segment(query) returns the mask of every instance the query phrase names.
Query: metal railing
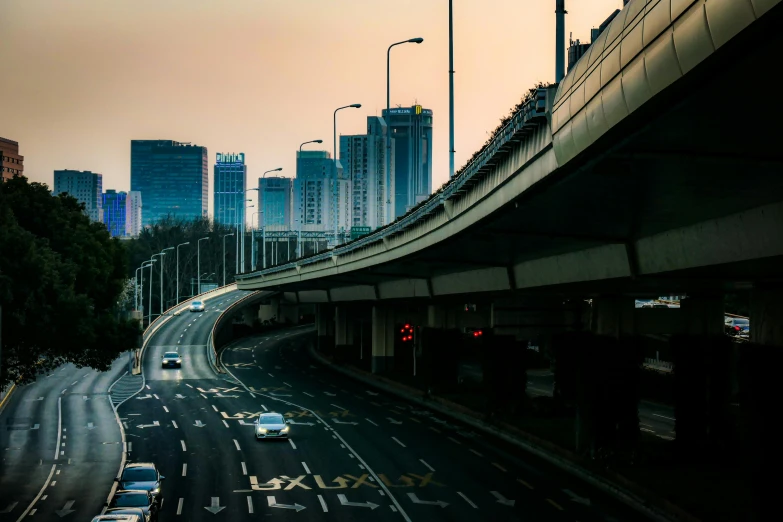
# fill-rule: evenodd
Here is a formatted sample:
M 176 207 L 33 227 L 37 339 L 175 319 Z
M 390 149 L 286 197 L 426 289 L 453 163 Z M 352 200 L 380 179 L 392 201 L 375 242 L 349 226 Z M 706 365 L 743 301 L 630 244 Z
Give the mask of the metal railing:
M 392 223 L 372 233 L 345 245 L 328 250 L 318 254 L 266 269 L 236 276 L 238 281 L 262 274 L 271 274 L 293 269 L 299 266 L 317 263 L 379 241 L 405 229 L 427 216 L 438 208 L 446 201 L 457 195 L 467 183 L 477 177 L 483 168 L 510 142 L 529 130 L 538 126 L 542 118 L 546 118 L 547 110 L 547 99 L 549 88 L 537 88 L 534 93 L 510 119 L 507 124 L 496 132 L 492 141 L 484 150 L 469 162 L 461 172 L 444 185 L 424 202 Z

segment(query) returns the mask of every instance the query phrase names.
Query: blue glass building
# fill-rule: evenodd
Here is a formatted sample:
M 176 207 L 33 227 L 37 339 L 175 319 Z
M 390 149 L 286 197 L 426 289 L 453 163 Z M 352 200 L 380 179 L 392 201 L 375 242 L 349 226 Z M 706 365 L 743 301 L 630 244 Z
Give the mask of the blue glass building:
M 127 193 L 123 192 L 117 192 L 114 190 L 107 190 L 102 196 L 103 222 L 107 227 L 112 237 L 122 237 L 127 235 L 127 222 L 128 208 Z
M 245 164 L 245 153 L 233 154 L 217 153 L 214 167 L 213 190 L 213 213 L 215 221 L 223 224 L 241 227 L 244 221 L 245 207 L 243 203 L 245 198 L 247 166 Z
M 271 226 L 275 225 L 291 227 L 292 219 L 291 213 L 293 184 L 291 178 L 279 177 L 267 177 L 259 179 L 259 211 L 261 211 L 258 222 L 260 226 Z
M 169 140 L 131 140 L 131 190 L 140 192 L 143 200 L 142 217 L 144 225 L 148 225 L 168 216 L 172 216 L 189 220 L 195 218 L 206 217 L 208 210 L 208 148 Z

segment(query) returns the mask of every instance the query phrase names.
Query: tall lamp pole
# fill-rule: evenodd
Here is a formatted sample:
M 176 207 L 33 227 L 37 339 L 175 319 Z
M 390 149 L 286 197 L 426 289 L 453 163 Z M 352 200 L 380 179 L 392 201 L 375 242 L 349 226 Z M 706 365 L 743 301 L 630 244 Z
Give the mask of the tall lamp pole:
M 246 218 L 247 202 L 252 202 L 252 199 L 244 199 L 244 206 L 242 212 L 242 226 L 241 237 L 239 238 L 240 244 L 240 254 L 238 268 L 237 274 L 245 271 L 245 247 L 246 225 Z M 250 188 L 245 190 L 245 195 L 247 195 L 247 192 L 254 191 L 259 192 L 259 188 L 257 187 L 255 188 Z
M 361 108 L 361 104 L 356 103 L 335 109 L 333 116 L 333 149 L 334 183 L 334 212 L 335 248 L 338 244 L 339 211 L 339 192 L 338 183 L 336 138 L 337 134 L 336 125 L 336 116 L 338 111 L 348 108 Z
M 226 266 L 225 241 L 226 237 L 233 236 L 235 236 L 234 232 L 229 234 L 223 235 L 223 256 L 222 260 L 223 268 L 223 286 L 227 285 L 226 284 Z
M 180 301 L 179 298 L 179 286 L 180 282 L 179 273 L 179 249 L 181 246 L 190 245 L 189 241 L 178 245 L 177 244 L 176 257 L 176 305 L 178 305 Z
M 255 245 L 255 241 L 254 236 L 255 228 L 253 225 L 253 218 L 262 212 L 255 212 L 251 214 L 251 271 L 254 271 L 256 267 Z
M 136 311 L 140 310 L 143 306 L 143 269 L 151 265 L 151 261 L 148 260 L 142 263 L 136 270 L 136 283 L 135 287 L 136 295 L 135 299 Z M 141 269 L 141 280 L 139 280 L 139 272 Z
M 151 324 L 152 306 L 152 290 L 153 270 L 153 266 L 154 265 L 150 264 L 150 287 L 149 296 L 148 325 Z M 151 264 L 158 261 L 153 258 L 160 256 L 162 260 L 162 257 L 166 254 L 163 253 L 155 254 L 150 258 Z M 161 264 L 161 271 L 162 269 L 162 262 Z
M 163 315 L 164 309 L 164 297 L 163 284 L 164 270 L 163 262 L 161 262 L 160 271 L 160 314 L 158 315 Z M 164 252 L 174 249 L 176 247 L 167 247 L 161 251 L 161 254 L 164 254 Z
M 414 43 L 419 44 L 423 42 L 423 38 L 419 37 L 391 44 L 387 50 L 387 99 L 386 122 L 386 133 L 387 137 L 386 142 L 386 185 L 385 189 L 387 197 L 386 206 L 387 212 L 386 223 L 393 222 L 391 204 L 391 177 L 390 173 L 391 163 L 391 128 L 390 105 L 390 51 L 395 46 L 407 43 Z
M 260 212 L 263 213 L 265 218 L 262 230 L 262 254 L 264 258 L 262 265 L 265 269 L 266 265 L 265 244 L 265 230 L 267 217 L 265 213 L 265 188 L 259 187 L 260 203 Z M 263 173 L 261 179 L 265 179 L 266 174 L 270 172 L 278 172 L 284 170 L 280 167 L 274 169 L 268 170 Z M 300 152 L 301 150 L 301 144 L 300 146 Z
M 196 295 L 201 294 L 200 278 L 201 280 L 200 263 L 200 242 L 206 240 L 211 239 L 208 237 L 198 239 L 197 246 L 197 288 Z
M 317 139 L 315 140 L 307 141 L 300 144 L 300 152 L 302 152 L 302 146 L 306 144 L 314 143 L 318 143 L 319 144 L 323 143 L 323 140 L 319 139 Z
M 454 131 L 454 76 L 453 51 L 453 19 L 452 0 L 449 0 L 449 114 L 449 136 L 450 138 L 449 149 L 450 178 L 455 175 L 455 154 Z

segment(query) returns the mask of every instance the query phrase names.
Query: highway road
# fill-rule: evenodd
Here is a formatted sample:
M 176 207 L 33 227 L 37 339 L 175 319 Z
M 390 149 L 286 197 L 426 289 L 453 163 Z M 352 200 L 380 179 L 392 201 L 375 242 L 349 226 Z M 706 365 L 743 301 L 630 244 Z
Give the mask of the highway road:
M 269 517 L 296 520 L 567 520 L 594 521 L 639 519 L 639 515 L 612 499 L 542 462 L 509 450 L 498 443 L 427 411 L 376 392 L 312 362 L 304 349 L 313 330 L 301 327 L 248 337 L 229 346 L 222 359 L 230 373 L 220 376 L 211 369 L 206 356 L 206 339 L 220 309 L 242 294 L 237 292 L 222 297 L 223 303 L 208 304 L 205 313 L 186 313 L 170 319 L 150 341 L 143 358 L 146 388 L 118 408 L 130 447 L 130 461 L 155 462 L 164 476 L 162 521 L 249 520 Z M 293 421 L 290 440 L 255 441 L 252 421 L 264 411 L 278 411 Z M 183 355 L 182 369 L 161 369 L 161 353 L 177 348 Z
M 34 382 L 16 389 L 0 416 L 0 464 L 0 521 L 15 521 L 32 516 L 37 520 L 60 520 L 60 515 L 76 520 L 88 520 L 105 502 L 121 460 L 121 434 L 108 395 L 109 388 L 127 369 L 127 356 L 115 360 L 109 372 L 100 372 L 67 364 L 48 375 L 40 375 Z

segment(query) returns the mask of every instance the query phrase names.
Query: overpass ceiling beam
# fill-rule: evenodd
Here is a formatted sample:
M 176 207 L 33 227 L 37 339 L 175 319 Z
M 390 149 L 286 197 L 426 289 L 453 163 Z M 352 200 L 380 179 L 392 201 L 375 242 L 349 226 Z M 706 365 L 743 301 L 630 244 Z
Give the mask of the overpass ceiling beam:
M 610 244 L 623 244 L 627 241 L 623 238 L 603 236 L 585 236 L 569 234 L 562 234 L 547 232 L 538 232 L 526 230 L 514 229 L 489 229 L 482 232 L 482 236 L 496 236 L 527 237 L 540 237 L 556 239 L 562 239 L 574 241 L 591 242 L 596 242 Z
M 680 151 L 642 151 L 620 152 L 612 154 L 612 158 L 629 161 L 640 160 L 647 162 L 664 161 L 691 161 L 708 162 L 747 167 L 749 165 L 764 165 L 776 167 L 783 166 L 783 158 L 779 157 L 761 157 L 757 154 L 736 154 L 720 152 Z
M 427 258 L 423 260 L 429 263 L 436 263 L 444 265 L 468 266 L 487 267 L 491 268 L 494 267 L 505 266 L 497 261 L 493 262 L 461 259 L 455 259 Z

